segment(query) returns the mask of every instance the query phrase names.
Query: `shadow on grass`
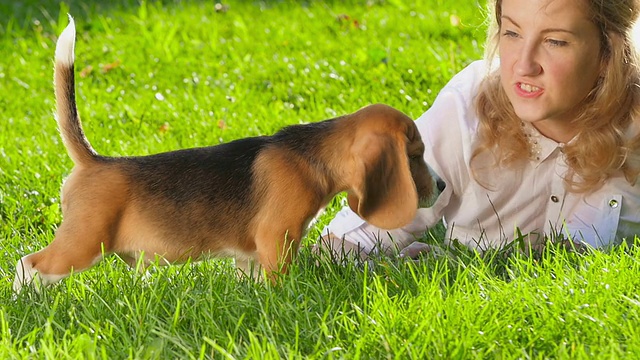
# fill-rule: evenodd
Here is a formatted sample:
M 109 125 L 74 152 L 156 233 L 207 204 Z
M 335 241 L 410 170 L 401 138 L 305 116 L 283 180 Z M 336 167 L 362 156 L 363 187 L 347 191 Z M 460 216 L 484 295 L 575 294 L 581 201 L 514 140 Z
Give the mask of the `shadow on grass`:
M 150 2 L 142 0 L 91 0 L 87 1 L 31 0 L 21 1 L 9 0 L 0 0 L 0 34 L 5 35 L 15 29 L 28 29 L 33 26 L 35 22 L 48 22 L 53 26 L 68 13 L 72 14 L 76 17 L 89 18 L 96 15 L 109 16 L 118 13 L 135 13 L 145 3 L 151 3 L 155 6 L 167 8 L 187 3 L 210 3 L 213 8 L 220 0 L 191 0 L 187 1 L 175 0 L 159 0 Z
M 155 7 L 169 8 L 188 4 L 205 3 L 212 7 L 221 6 L 224 11 L 235 4 L 242 3 L 253 4 L 260 7 L 270 7 L 285 4 L 300 6 L 306 6 L 317 1 L 307 0 L 303 1 L 289 0 L 236 0 L 232 2 L 225 0 L 154 0 L 150 1 L 140 0 L 92 0 L 84 1 L 72 0 L 68 1 L 52 0 L 27 0 L 23 1 L 9 0 L 0 0 L 0 35 L 4 36 L 12 30 L 17 28 L 22 29 L 29 29 L 36 20 L 40 22 L 45 20 L 55 25 L 58 19 L 64 18 L 66 12 L 78 17 L 89 18 L 96 15 L 108 16 L 118 13 L 134 13 L 145 4 L 149 4 Z M 320 2 L 328 5 L 341 4 L 363 5 L 361 0 L 324 0 Z M 384 0 L 370 0 L 367 4 L 384 3 Z

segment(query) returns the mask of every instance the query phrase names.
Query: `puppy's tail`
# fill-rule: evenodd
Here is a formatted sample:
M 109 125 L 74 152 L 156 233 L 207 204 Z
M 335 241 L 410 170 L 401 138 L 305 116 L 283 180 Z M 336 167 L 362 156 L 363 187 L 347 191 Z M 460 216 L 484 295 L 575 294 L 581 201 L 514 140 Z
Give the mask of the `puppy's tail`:
M 74 59 L 75 29 L 75 25 L 71 16 L 69 16 L 69 23 L 60 36 L 56 44 L 54 72 L 54 82 L 56 101 L 56 111 L 58 126 L 64 143 L 71 158 L 76 165 L 88 165 L 96 160 L 98 156 L 88 141 L 83 131 L 77 109 L 75 96 Z

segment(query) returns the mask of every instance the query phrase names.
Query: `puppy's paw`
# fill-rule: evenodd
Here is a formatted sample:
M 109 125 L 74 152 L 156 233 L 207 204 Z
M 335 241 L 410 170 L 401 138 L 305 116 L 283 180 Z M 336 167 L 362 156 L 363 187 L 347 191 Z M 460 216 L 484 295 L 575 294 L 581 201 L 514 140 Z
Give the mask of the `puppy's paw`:
M 20 292 L 24 286 L 32 285 L 33 284 L 38 291 L 40 288 L 40 283 L 38 274 L 36 269 L 32 266 L 31 262 L 27 259 L 27 255 L 18 261 L 16 265 L 16 274 L 13 285 L 13 289 L 16 294 L 20 293 Z

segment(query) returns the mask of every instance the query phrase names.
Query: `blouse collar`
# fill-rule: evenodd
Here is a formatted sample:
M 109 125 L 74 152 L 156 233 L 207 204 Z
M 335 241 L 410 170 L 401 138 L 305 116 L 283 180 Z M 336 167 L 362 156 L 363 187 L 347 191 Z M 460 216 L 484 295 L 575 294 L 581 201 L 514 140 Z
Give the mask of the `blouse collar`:
M 557 151 L 561 151 L 565 145 L 565 143 L 560 143 L 546 137 L 539 132 L 532 124 L 525 122 L 521 122 L 521 125 L 526 138 L 529 144 L 530 152 L 529 157 L 532 162 L 538 164 L 544 161 Z M 569 143 L 573 142 L 575 138 L 569 142 Z

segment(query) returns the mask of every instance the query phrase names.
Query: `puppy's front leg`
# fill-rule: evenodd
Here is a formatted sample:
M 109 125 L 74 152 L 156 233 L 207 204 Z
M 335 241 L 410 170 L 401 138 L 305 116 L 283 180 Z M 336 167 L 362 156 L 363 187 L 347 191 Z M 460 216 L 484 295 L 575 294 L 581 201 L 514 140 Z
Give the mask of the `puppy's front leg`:
M 248 276 L 257 281 L 262 278 L 261 273 L 262 273 L 260 264 L 254 259 L 241 257 L 235 257 L 235 264 L 238 277 Z
M 288 267 L 297 251 L 302 233 L 302 230 L 290 231 L 273 231 L 273 229 L 266 229 L 263 231 L 259 232 L 255 239 L 256 245 L 256 251 L 258 255 L 258 259 L 267 278 L 274 282 L 277 278 L 279 274 L 284 274 L 288 272 Z

